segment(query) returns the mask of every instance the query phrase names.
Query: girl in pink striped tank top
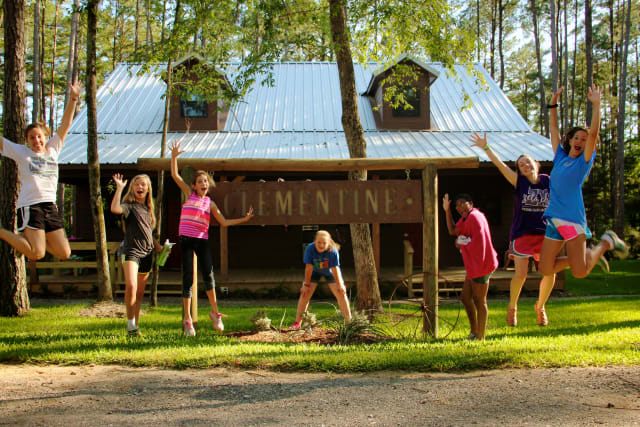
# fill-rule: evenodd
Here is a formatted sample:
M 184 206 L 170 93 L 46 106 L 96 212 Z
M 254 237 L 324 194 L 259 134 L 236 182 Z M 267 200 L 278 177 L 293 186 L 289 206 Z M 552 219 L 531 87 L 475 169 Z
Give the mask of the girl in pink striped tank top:
M 198 264 L 205 286 L 205 290 L 212 309 L 209 315 L 215 330 L 222 331 L 224 327 L 221 318 L 226 316 L 218 311 L 215 288 L 211 251 L 208 242 L 208 232 L 211 214 L 221 226 L 226 227 L 246 222 L 252 218 L 253 214 L 252 206 L 244 217 L 230 220 L 226 219 L 208 195 L 209 190 L 214 184 L 209 175 L 206 171 L 199 170 L 194 173 L 191 186 L 187 185 L 178 172 L 177 157 L 184 152 L 181 148 L 180 143 L 174 140 L 170 148 L 171 152 L 171 173 L 174 180 L 187 198 L 182 208 L 179 226 L 179 232 L 182 263 L 183 326 L 184 334 L 190 336 L 196 336 L 190 311 L 192 292 L 193 264 L 193 255 L 196 254 Z

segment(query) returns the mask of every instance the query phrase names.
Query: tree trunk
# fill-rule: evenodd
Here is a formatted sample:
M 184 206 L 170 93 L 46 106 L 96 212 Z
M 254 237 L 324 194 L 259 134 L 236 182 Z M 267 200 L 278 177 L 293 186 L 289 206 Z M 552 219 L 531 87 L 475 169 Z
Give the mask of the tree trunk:
M 56 55 L 57 35 L 58 15 L 59 7 L 59 2 L 56 0 L 55 5 L 54 31 L 53 36 L 52 54 L 51 71 L 50 99 L 50 105 L 49 128 L 52 129 L 54 128 L 54 111 L 55 103 L 54 92 L 55 84 L 54 86 L 55 76 L 55 67 Z
M 586 85 L 588 89 L 593 83 L 593 44 L 592 21 L 592 13 L 591 0 L 585 0 L 585 43 L 586 73 Z M 586 102 L 586 110 L 585 115 L 588 127 L 590 126 L 592 113 L 592 107 L 590 102 Z
M 502 90 L 504 87 L 504 79 L 505 69 L 504 62 L 503 39 L 503 17 L 504 9 L 503 0 L 498 0 L 498 49 L 500 64 L 500 79 L 499 83 Z
M 495 42 L 496 20 L 496 0 L 491 0 L 491 26 L 490 49 L 490 72 L 491 78 L 495 80 Z
M 568 42 L 567 6 L 567 0 L 564 0 L 563 15 L 563 34 L 564 38 L 563 45 L 563 64 L 564 62 L 563 71 L 563 82 L 564 90 L 562 96 L 562 125 L 564 130 L 568 129 L 568 111 L 569 107 L 568 102 L 568 71 L 569 65 Z
M 100 167 L 98 155 L 97 118 L 96 85 L 96 43 L 98 4 L 100 0 L 88 0 L 87 5 L 87 51 L 86 74 L 86 93 L 87 115 L 88 141 L 87 157 L 89 173 L 90 195 L 90 202 L 94 227 L 94 236 L 96 245 L 98 301 L 112 301 L 112 291 L 109 267 L 105 224 L 100 182 Z
M 636 71 L 636 111 L 637 115 L 636 119 L 637 125 L 637 132 L 636 130 L 637 135 L 640 135 L 640 51 L 639 47 L 638 38 L 635 38 L 635 52 L 636 66 L 639 67 Z
M 78 26 L 79 13 L 77 12 L 79 7 L 79 0 L 74 0 L 73 6 L 73 10 L 70 34 L 69 45 L 69 53 L 67 67 L 67 71 L 66 78 L 67 82 L 74 82 L 75 77 L 74 74 L 74 61 L 77 56 L 76 49 L 76 40 L 77 36 Z M 65 94 L 64 105 L 66 105 L 69 99 L 70 94 L 70 90 L 68 85 L 65 90 Z
M 169 115 L 172 85 L 173 60 L 170 55 L 167 66 L 167 72 L 166 83 L 167 87 L 165 95 L 165 103 L 163 123 L 163 132 L 161 142 L 161 158 L 165 158 L 169 123 Z M 160 170 L 158 174 L 156 213 L 157 226 L 155 233 L 156 238 L 160 241 L 162 219 L 164 203 L 164 170 Z M 151 306 L 157 307 L 157 290 L 159 275 L 159 266 L 154 261 L 152 280 L 150 294 Z M 180 18 L 182 13 L 181 6 L 181 0 L 176 0 L 174 25 L 171 32 L 170 37 L 173 38 L 180 24 Z
M 138 47 L 139 43 L 139 20 L 140 10 L 139 1 L 141 0 L 136 0 L 135 20 L 134 39 L 134 56 L 137 56 Z M 148 17 L 147 20 L 148 22 Z
M 558 69 L 557 46 L 557 33 L 556 10 L 556 0 L 551 0 L 550 3 L 551 8 L 550 13 L 550 33 L 551 47 L 550 45 L 552 62 L 551 66 L 552 72 L 552 91 L 555 93 L 558 89 Z
M 631 0 L 627 0 L 627 7 L 624 32 L 623 49 L 621 61 L 620 86 L 618 104 L 617 137 L 616 167 L 614 174 L 617 188 L 615 202 L 615 231 L 622 236 L 624 235 L 624 195 L 625 191 L 624 182 L 624 134 L 626 101 L 626 83 L 629 43 L 631 20 Z
M 33 71 L 32 94 L 33 102 L 32 122 L 38 122 L 40 118 L 40 93 L 39 95 L 40 87 L 40 33 L 39 35 L 40 27 L 40 0 L 35 0 L 34 7 L 34 20 L 33 51 Z M 4 46 L 7 46 L 6 41 Z
M 146 33 L 146 40 L 147 46 L 152 46 L 154 43 L 153 38 L 153 34 L 151 24 L 151 4 L 150 0 L 147 0 L 147 10 Z M 164 39 L 165 18 L 166 4 L 166 0 L 163 3 L 162 29 L 162 39 Z
M 40 108 L 39 106 L 40 118 L 39 120 L 46 124 L 46 94 L 44 80 L 45 48 L 45 35 L 46 29 L 45 24 L 46 18 L 47 0 L 42 1 L 42 9 L 40 15 L 40 60 L 39 67 L 40 73 L 39 82 Z
M 481 38 L 480 31 L 480 0 L 476 0 L 476 32 L 477 54 L 477 62 L 480 63 L 481 59 L 480 54 L 481 56 L 480 49 L 481 44 L 480 42 Z
M 167 1 L 165 0 L 163 2 L 162 20 L 161 27 L 161 43 L 164 42 L 165 38 L 166 18 L 166 9 Z M 148 21 L 147 26 L 147 34 L 149 34 L 150 30 L 149 32 L 150 25 Z M 147 44 L 149 44 L 149 39 L 147 36 Z M 148 15 L 146 16 L 149 16 L 149 6 L 148 9 Z M 149 5 L 149 0 L 148 3 Z
M 366 144 L 358 110 L 353 63 L 347 25 L 346 11 L 343 2 L 339 0 L 329 0 L 330 23 L 333 44 L 338 68 L 342 103 L 342 122 L 351 158 L 366 158 Z M 356 310 L 365 311 L 370 314 L 382 311 L 382 307 L 380 295 L 370 232 L 368 224 L 350 224 L 358 292 L 356 306 Z M 349 179 L 354 180 L 367 180 L 367 170 L 349 171 Z
M 539 86 L 540 116 L 540 131 L 544 133 L 545 136 L 549 137 L 549 124 L 548 111 L 546 106 L 544 77 L 542 71 L 542 59 L 538 26 L 537 5 L 535 0 L 529 0 L 529 6 L 532 14 L 534 38 L 537 64 L 537 70 Z
M 572 65 L 572 71 L 571 86 L 572 90 L 571 97 L 570 115 L 569 122 L 574 123 L 577 116 L 576 112 L 575 99 L 575 95 L 577 90 L 576 85 L 576 68 L 578 45 L 578 30 L 577 32 L 578 24 L 578 1 L 574 1 L 574 45 Z
M 18 143 L 25 144 L 25 88 L 26 82 L 25 59 L 24 10 L 24 0 L 3 1 L 3 10 L 4 46 L 11 46 L 11 49 L 4 49 L 3 127 L 3 137 Z M 13 248 L 2 241 L 0 248 L 0 316 L 13 316 L 22 315 L 30 310 L 30 303 L 27 291 L 26 280 L 25 263 L 23 255 L 16 257 Z M 16 222 L 15 213 L 19 186 L 18 182 L 17 167 L 14 161 L 2 156 L 2 166 L 0 170 L 2 181 L 0 188 L 0 218 L 4 227 L 15 232 Z

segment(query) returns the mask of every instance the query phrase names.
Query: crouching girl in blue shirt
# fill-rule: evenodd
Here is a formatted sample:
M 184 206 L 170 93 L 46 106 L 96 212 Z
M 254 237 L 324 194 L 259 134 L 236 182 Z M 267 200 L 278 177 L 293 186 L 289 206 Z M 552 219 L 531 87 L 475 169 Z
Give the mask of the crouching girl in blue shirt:
M 313 243 L 308 245 L 304 253 L 305 273 L 305 280 L 300 291 L 300 296 L 297 307 L 296 320 L 291 329 L 299 329 L 301 320 L 302 313 L 306 312 L 311 298 L 321 278 L 326 278 L 330 289 L 335 296 L 342 314 L 346 322 L 351 321 L 351 315 L 349 302 L 339 265 L 339 255 L 338 251 L 340 247 L 331 237 L 330 233 L 324 230 L 319 230 L 316 234 Z

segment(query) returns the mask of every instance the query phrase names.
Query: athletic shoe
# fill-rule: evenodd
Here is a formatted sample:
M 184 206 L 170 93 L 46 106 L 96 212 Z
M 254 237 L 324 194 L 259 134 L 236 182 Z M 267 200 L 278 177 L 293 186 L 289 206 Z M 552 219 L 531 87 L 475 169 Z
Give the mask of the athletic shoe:
M 189 336 L 196 336 L 196 332 L 193 326 L 193 324 L 191 320 L 187 320 L 183 321 L 183 329 L 184 335 Z
M 471 332 L 467 337 L 466 339 L 469 340 L 477 340 L 477 335 L 475 333 Z
M 610 269 L 609 264 L 607 260 L 603 254 L 598 260 L 596 263 L 596 267 L 597 266 L 603 270 L 603 272 L 608 273 L 610 272 Z
M 506 316 L 506 321 L 508 326 L 517 326 L 518 321 L 517 320 L 517 308 L 513 308 L 509 309 L 509 307 Z
M 618 254 L 619 258 L 623 259 L 627 257 L 629 253 L 628 245 L 621 239 L 619 237 L 615 232 L 611 230 L 606 230 L 602 237 L 602 240 L 606 240 L 611 246 L 610 250 L 614 250 Z
M 221 319 L 223 317 L 227 317 L 227 316 L 221 313 L 217 312 L 210 312 L 209 315 L 210 318 L 214 329 L 221 332 L 224 331 L 224 327 L 223 323 Z
M 543 326 L 547 326 L 548 324 L 548 318 L 545 309 L 544 305 L 540 307 L 538 306 L 538 302 L 536 302 L 534 307 L 536 311 L 537 317 L 537 321 L 538 325 Z
M 299 330 L 301 327 L 300 323 L 297 321 L 293 323 L 290 327 L 290 329 L 297 330 Z
M 129 337 L 140 337 L 143 335 L 137 327 L 136 329 L 128 330 L 127 331 Z

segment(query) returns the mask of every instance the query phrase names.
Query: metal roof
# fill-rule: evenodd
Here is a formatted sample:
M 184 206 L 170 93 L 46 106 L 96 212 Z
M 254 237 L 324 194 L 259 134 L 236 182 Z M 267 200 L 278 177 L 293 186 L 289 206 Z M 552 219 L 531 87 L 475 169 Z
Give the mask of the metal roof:
M 294 62 L 273 64 L 274 86 L 263 86 L 258 79 L 245 99 L 231 107 L 224 131 L 215 132 L 173 133 L 169 137 L 182 139 L 187 152 L 182 157 L 235 158 L 291 158 L 308 159 L 349 158 L 341 122 L 341 104 L 337 64 L 330 62 Z M 481 66 L 476 66 L 477 73 L 486 80 L 482 85 L 477 75 L 468 73 L 465 67 L 456 65 L 451 72 L 435 62 L 428 66 L 439 71 L 439 77 L 431 87 L 431 122 L 434 129 L 429 131 L 377 131 L 369 98 L 362 95 L 358 98 L 359 111 L 368 146 L 367 153 L 371 158 L 400 157 L 465 156 L 476 155 L 483 161 L 488 161 L 482 150 L 470 148 L 469 137 L 472 131 L 487 132 L 491 144 L 504 161 L 513 161 L 524 151 L 541 161 L 552 160 L 553 154 L 548 140 L 532 131 L 502 91 Z M 159 157 L 166 83 L 154 72 L 141 73 L 140 65 L 119 64 L 98 91 L 98 110 L 99 156 L 101 164 L 135 163 L 139 157 Z M 86 164 L 86 108 L 74 120 L 59 159 L 60 164 Z M 373 75 L 374 63 L 367 66 L 355 64 L 356 90 L 363 94 Z M 471 105 L 464 109 L 466 92 Z

